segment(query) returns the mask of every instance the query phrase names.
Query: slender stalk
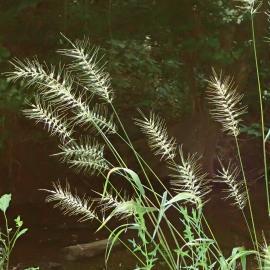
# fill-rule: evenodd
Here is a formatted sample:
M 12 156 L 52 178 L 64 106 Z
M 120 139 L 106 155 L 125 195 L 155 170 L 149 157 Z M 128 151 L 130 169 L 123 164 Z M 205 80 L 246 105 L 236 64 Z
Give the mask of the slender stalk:
M 209 232 L 214 241 L 215 241 L 216 247 L 215 246 L 216 252 L 217 250 L 219 254 L 223 256 L 222 251 L 218 243 L 209 223 L 206 218 L 204 214 L 202 212 L 202 217 Z
M 241 154 L 237 137 L 235 136 L 234 135 L 237 151 L 238 156 L 241 170 L 243 177 L 245 188 L 247 196 L 248 208 L 249 208 L 251 223 L 254 236 L 255 244 L 255 248 L 259 255 L 260 250 L 258 242 L 256 229 L 255 225 L 253 212 L 251 203 L 250 198 L 248 187 L 247 179 L 246 178 L 242 160 Z M 260 256 L 257 256 L 260 267 L 262 265 Z M 253 239 L 252 237 L 251 235 L 251 239 Z M 249 226 L 248 227 L 249 229 Z
M 254 248 L 256 249 L 255 241 L 254 240 L 250 226 L 245 213 L 242 209 L 242 212 L 243 218 L 245 222 L 249 232 L 250 238 L 251 236 L 252 243 Z
M 9 270 L 9 265 L 10 249 L 10 238 L 9 227 L 7 217 L 5 213 L 4 212 L 4 217 L 6 230 L 7 244 L 7 248 L 6 253 L 7 251 L 6 262 L 6 270 Z
M 267 201 L 268 216 L 270 217 L 270 206 L 269 187 L 268 173 L 267 164 L 266 152 L 265 139 L 265 128 L 264 117 L 263 102 L 260 77 L 257 53 L 256 40 L 254 22 L 254 16 L 252 12 L 251 15 L 251 26 L 252 32 L 253 50 L 255 62 L 257 79 L 259 97 L 260 109 L 261 126 L 262 136 L 263 157 L 264 166 L 265 182 Z

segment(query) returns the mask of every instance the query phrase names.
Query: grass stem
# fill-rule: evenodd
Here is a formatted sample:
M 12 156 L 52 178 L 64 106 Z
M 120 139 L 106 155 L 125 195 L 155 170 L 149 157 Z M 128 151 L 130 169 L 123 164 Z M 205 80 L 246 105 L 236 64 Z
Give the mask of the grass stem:
M 255 62 L 258 88 L 258 89 L 260 108 L 261 127 L 262 137 L 263 159 L 264 167 L 265 185 L 266 191 L 268 216 L 270 217 L 270 204 L 269 189 L 268 172 L 267 163 L 265 139 L 265 128 L 264 117 L 263 100 L 262 93 L 260 76 L 259 71 L 258 59 L 257 54 L 256 39 L 254 21 L 254 16 L 252 12 L 251 15 L 251 26 L 252 32 L 253 50 Z

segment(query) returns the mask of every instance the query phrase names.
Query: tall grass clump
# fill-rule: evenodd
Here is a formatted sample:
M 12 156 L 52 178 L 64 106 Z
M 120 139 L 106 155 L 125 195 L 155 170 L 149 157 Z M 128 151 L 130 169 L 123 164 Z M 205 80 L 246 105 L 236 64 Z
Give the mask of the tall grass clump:
M 97 47 L 91 46 L 89 40 L 73 42 L 66 38 L 68 47 L 57 52 L 68 59 L 69 64 L 57 68 L 42 64 L 37 60 L 22 60 L 14 59 L 11 63 L 14 69 L 7 73 L 10 80 L 23 82 L 25 86 L 37 88 L 36 94 L 24 111 L 25 116 L 42 124 L 49 133 L 59 138 L 59 152 L 54 155 L 62 162 L 81 173 L 98 175 L 104 179 L 102 193 L 96 192 L 95 198 L 81 197 L 67 184 L 63 186 L 58 182 L 48 191 L 47 202 L 51 202 L 65 214 L 78 217 L 78 221 L 95 221 L 99 223 L 98 230 L 107 229 L 110 233 L 105 258 L 107 264 L 115 241 L 119 241 L 137 258 L 138 264 L 135 269 L 151 270 L 161 261 L 171 270 L 186 269 L 218 269 L 222 270 L 251 269 L 251 260 L 260 270 L 269 268 L 270 256 L 269 247 L 265 241 L 261 243 L 257 233 L 252 202 L 239 142 L 240 129 L 239 125 L 248 109 L 242 105 L 243 95 L 239 94 L 232 77 L 214 71 L 208 81 L 207 98 L 213 119 L 220 123 L 222 131 L 234 139 L 237 160 L 224 161 L 224 157 L 216 157 L 221 162 L 214 180 L 210 180 L 200 163 L 200 156 L 195 153 L 185 153 L 182 146 L 178 144 L 175 138 L 168 133 L 165 121 L 152 111 L 148 113 L 139 111 L 134 123 L 145 136 L 150 148 L 160 161 L 165 163 L 169 171 L 170 182 L 164 185 L 157 173 L 135 148 L 114 106 L 115 92 L 112 88 L 110 78 Z M 221 182 L 226 185 L 224 199 L 229 199 L 243 217 L 254 249 L 248 250 L 243 247 L 236 247 L 231 251 L 231 255 L 225 254 L 218 242 L 204 212 L 204 208 L 210 197 L 212 182 Z M 269 201 L 263 109 L 258 62 L 256 52 L 255 33 L 253 19 L 260 5 L 256 0 L 238 1 L 241 9 L 250 13 L 252 25 L 253 48 L 257 73 L 260 105 L 267 202 L 269 211 Z M 115 143 L 117 139 L 127 146 L 139 168 L 137 172 L 127 162 Z M 129 191 L 119 190 L 119 186 L 115 184 L 115 179 L 126 182 L 125 186 L 130 186 Z M 118 220 L 117 227 L 110 230 L 109 222 L 113 219 Z M 137 235 L 130 239 L 122 236 L 129 230 Z M 163 189 L 159 192 L 153 188 L 156 181 Z

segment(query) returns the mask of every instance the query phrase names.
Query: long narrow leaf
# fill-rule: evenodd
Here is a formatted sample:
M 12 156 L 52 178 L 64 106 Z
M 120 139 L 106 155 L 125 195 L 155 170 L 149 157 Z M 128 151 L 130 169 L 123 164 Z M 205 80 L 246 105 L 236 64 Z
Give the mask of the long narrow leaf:
M 103 192 L 103 196 L 106 194 L 109 181 L 110 177 L 112 174 L 117 172 L 118 171 L 123 171 L 129 175 L 131 177 L 126 176 L 126 178 L 130 183 L 135 190 L 139 191 L 140 195 L 143 196 L 145 195 L 145 191 L 143 186 L 139 177 L 135 172 L 130 169 L 121 167 L 115 167 L 108 172 L 104 186 Z

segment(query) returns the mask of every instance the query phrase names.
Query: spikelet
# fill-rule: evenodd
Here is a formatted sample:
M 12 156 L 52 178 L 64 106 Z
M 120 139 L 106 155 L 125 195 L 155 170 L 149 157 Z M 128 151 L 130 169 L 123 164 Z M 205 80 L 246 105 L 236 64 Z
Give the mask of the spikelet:
M 104 65 L 100 65 L 100 61 L 101 61 L 103 57 L 98 57 L 99 52 L 99 48 L 95 47 L 91 47 L 88 38 L 81 41 L 77 41 L 74 43 L 65 37 L 68 41 L 71 44 L 72 48 L 59 50 L 57 51 L 61 54 L 71 58 L 73 63 L 70 66 L 71 70 L 75 71 L 78 75 L 80 83 L 88 90 L 97 95 L 110 104 L 113 100 L 113 90 L 112 92 L 110 77 L 108 73 L 104 71 Z
M 230 197 L 233 201 L 233 203 L 232 204 L 236 206 L 241 210 L 243 210 L 246 205 L 247 200 L 247 196 L 244 183 L 243 180 L 239 180 L 240 169 L 237 167 L 232 165 L 231 160 L 229 163 L 226 169 L 224 165 L 220 162 L 221 168 L 218 172 L 216 178 L 217 176 L 217 182 L 226 183 L 228 187 L 228 188 L 223 190 L 229 195 L 224 199 L 229 199 Z
M 221 72 L 219 76 L 213 70 L 213 74 L 209 81 L 209 85 L 207 93 L 207 97 L 212 107 L 210 110 L 210 112 L 213 118 L 214 119 L 222 124 L 223 131 L 228 133 L 229 135 L 238 136 L 240 132 L 239 128 L 239 124 L 241 120 L 240 116 L 246 113 L 246 107 L 240 107 L 239 105 L 241 102 L 243 95 L 238 95 L 236 87 L 235 89 L 233 81 L 229 76 L 223 78 Z
M 135 119 L 135 124 L 139 126 L 144 134 L 146 134 L 150 148 L 152 149 L 155 155 L 160 155 L 162 160 L 163 158 L 167 160 L 171 160 L 175 157 L 176 145 L 176 141 L 173 137 L 169 138 L 167 131 L 166 125 L 165 121 L 158 116 L 156 115 L 152 112 L 150 112 L 150 116 L 148 118 L 140 111 L 139 111 L 142 117 L 141 119 Z
M 178 164 L 173 161 L 168 162 L 168 168 L 174 172 L 169 176 L 173 178 L 170 182 L 176 192 L 180 193 L 183 192 L 188 192 L 201 199 L 202 203 L 204 201 L 206 196 L 211 190 L 211 188 L 209 184 L 209 180 L 207 178 L 207 174 L 203 172 L 200 162 L 200 158 L 197 154 L 189 155 L 185 157 L 181 146 L 179 149 L 180 163 Z
M 110 218 L 114 217 L 118 217 L 121 221 L 121 219 L 125 219 L 129 217 L 134 215 L 136 212 L 136 203 L 133 199 L 129 199 L 128 200 L 127 195 L 120 199 L 117 195 L 113 196 L 111 193 L 107 192 L 107 193 L 98 199 L 96 200 L 98 200 L 103 212 L 104 213 L 110 210 L 112 210 L 111 215 L 110 213 Z
M 27 87 L 33 86 L 34 84 L 39 83 L 42 87 L 44 82 L 48 78 L 47 73 L 37 59 L 32 60 L 28 59 L 26 59 L 22 61 L 16 58 L 14 58 L 10 63 L 13 67 L 14 68 L 11 72 L 6 72 L 6 76 L 11 80 L 14 81 L 21 80 L 25 83 Z
M 263 233 L 263 240 L 264 242 L 262 246 L 261 247 L 260 257 L 262 262 L 262 269 L 265 270 L 270 270 L 270 247 L 267 243 L 264 235 Z
M 78 143 L 74 141 L 68 144 L 60 145 L 61 152 L 54 155 L 59 156 L 61 161 L 69 164 L 71 168 L 75 168 L 79 172 L 90 174 L 98 173 L 106 171 L 110 168 L 107 161 L 104 157 L 104 146 L 99 144 L 98 142 L 90 139 L 91 138 L 87 138 L 83 140 L 81 139 Z
M 107 109 L 104 105 L 98 104 L 97 104 L 91 109 L 87 108 L 84 110 L 78 110 L 75 117 L 73 119 L 74 123 L 76 123 L 76 125 L 83 126 L 90 125 L 94 130 L 98 128 L 99 129 L 103 132 L 106 133 L 111 134 L 115 134 L 117 129 L 115 124 L 113 120 L 113 113 L 109 118 Z
M 68 142 L 72 140 L 71 136 L 73 131 L 64 116 L 60 115 L 56 111 L 52 109 L 50 105 L 46 105 L 42 102 L 41 102 L 37 96 L 35 98 L 35 102 L 31 104 L 30 103 L 30 108 L 23 110 L 24 115 L 29 119 L 33 119 L 38 123 L 40 122 L 44 124 L 44 126 L 51 135 L 56 135 L 64 142 Z
M 9 63 L 13 64 L 14 70 L 7 73 L 8 78 L 15 81 L 18 80 L 22 80 L 27 87 L 36 87 L 40 96 L 45 100 L 49 101 L 53 104 L 57 106 L 58 110 L 61 108 L 66 110 L 71 109 L 75 107 L 82 107 L 83 105 L 80 98 L 76 98 L 72 90 L 73 84 L 73 80 L 69 73 L 65 72 L 63 67 L 60 66 L 57 72 L 54 66 L 50 68 L 45 67 L 36 60 L 31 60 L 27 59 L 23 61 L 17 60 L 19 59 L 15 59 Z
M 15 70 L 6 74 L 12 80 L 22 80 L 28 87 L 33 86 L 38 87 L 40 99 L 50 102 L 59 112 L 60 110 L 67 111 L 72 111 L 75 115 L 73 118 L 74 125 L 89 125 L 96 128 L 97 127 L 102 131 L 108 133 L 116 133 L 116 127 L 113 121 L 113 115 L 107 120 L 107 111 L 104 106 L 97 105 L 90 109 L 86 101 L 83 100 L 83 95 L 80 93 L 75 95 L 72 90 L 73 84 L 73 79 L 68 72 L 64 72 L 64 67 L 60 67 L 58 71 L 52 66 L 51 69 L 45 68 L 36 60 L 31 61 L 27 59 L 22 61 L 16 59 L 11 62 Z
M 58 208 L 63 212 L 63 214 L 71 216 L 79 216 L 79 221 L 81 222 L 94 219 L 96 218 L 96 216 L 95 212 L 91 209 L 92 207 L 92 203 L 89 203 L 89 199 L 87 198 L 83 198 L 81 199 L 77 194 L 73 195 L 70 190 L 70 186 L 67 182 L 65 188 L 62 188 L 59 182 L 53 184 L 53 190 L 43 190 L 51 194 L 46 197 L 46 202 L 51 202 L 55 203 L 53 207 Z

